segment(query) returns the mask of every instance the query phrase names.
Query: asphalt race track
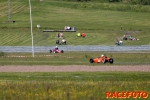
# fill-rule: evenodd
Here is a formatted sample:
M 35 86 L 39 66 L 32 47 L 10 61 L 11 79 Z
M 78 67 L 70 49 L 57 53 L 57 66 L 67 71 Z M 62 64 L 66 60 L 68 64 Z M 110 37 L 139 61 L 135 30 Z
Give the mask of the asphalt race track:
M 119 51 L 122 52 L 126 51 L 133 52 L 144 51 L 142 52 L 146 51 L 150 51 L 150 45 L 136 46 L 111 46 L 95 45 L 76 45 L 78 46 L 72 45 L 60 45 L 57 47 L 61 50 L 68 51 L 102 51 L 115 52 Z M 7 52 L 32 52 L 32 46 L 0 46 L 0 51 Z M 48 51 L 56 46 L 34 46 L 34 52 L 50 52 Z
M 130 71 L 136 72 L 134 71 L 141 72 L 150 72 L 150 66 L 149 64 L 147 65 L 127 65 L 115 66 L 117 65 L 109 66 L 94 66 L 88 65 L 90 66 L 82 65 L 66 65 L 58 66 L 46 65 L 48 66 L 41 65 L 37 65 L 33 66 L 27 65 L 24 66 L 20 65 L 0 65 L 0 72 L 77 72 L 82 71 L 80 72 L 87 71 L 85 72 L 103 71 L 101 72 L 119 71 L 124 72 L 122 71 L 128 72 L 132 72 Z M 60 50 L 69 51 L 101 51 L 118 52 L 116 51 L 125 52 L 145 52 L 149 52 L 150 50 L 150 45 L 144 46 L 107 46 L 95 45 L 89 46 L 91 45 L 85 46 L 86 45 L 82 46 L 65 45 L 66 46 L 62 45 L 58 46 Z M 32 46 L 0 46 L 0 51 L 7 52 L 32 52 Z M 34 52 L 49 52 L 49 50 L 56 46 L 35 46 L 34 48 Z

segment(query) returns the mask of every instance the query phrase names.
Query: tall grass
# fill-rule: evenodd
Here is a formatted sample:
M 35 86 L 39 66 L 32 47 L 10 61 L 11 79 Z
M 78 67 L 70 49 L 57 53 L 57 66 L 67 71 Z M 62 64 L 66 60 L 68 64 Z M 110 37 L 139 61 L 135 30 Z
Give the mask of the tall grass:
M 65 82 L 57 81 L 53 81 L 49 82 L 2 82 L 0 83 L 0 87 L 2 87 L 0 91 L 1 95 L 0 98 L 3 100 L 3 99 L 10 100 L 17 100 L 15 99 L 24 100 L 101 100 L 101 99 L 105 100 L 106 98 L 106 92 L 128 92 L 128 91 L 135 92 L 141 91 L 144 92 L 150 92 L 148 88 L 150 86 L 149 83 L 150 82 L 135 82 L 115 81 L 101 81 L 97 82 L 89 81 L 85 83 L 83 82 L 79 82 L 63 81 Z M 133 98 L 131 97 L 127 99 L 129 100 L 133 100 Z M 149 99 L 149 96 L 146 98 Z M 113 99 L 116 100 L 116 99 L 117 98 Z
M 102 73 L 98 72 L 91 73 L 81 72 L 83 73 L 75 72 L 73 73 L 22 73 L 0 73 L 1 75 L 0 80 L 1 78 L 0 87 L 1 87 L 0 92 L 0 98 L 3 100 L 3 99 L 10 100 L 17 100 L 15 99 L 24 100 L 55 100 L 53 99 L 62 100 L 97 100 L 106 99 L 106 93 L 107 91 L 112 92 L 128 92 L 128 91 L 132 92 L 145 91 L 149 93 L 150 91 L 149 86 L 150 88 L 149 80 L 150 76 L 149 73 L 131 73 L 133 72 L 127 73 L 119 73 L 115 72 L 111 73 L 110 72 L 106 73 Z M 132 100 L 131 96 L 128 100 Z M 149 95 L 148 98 L 146 99 L 149 99 Z

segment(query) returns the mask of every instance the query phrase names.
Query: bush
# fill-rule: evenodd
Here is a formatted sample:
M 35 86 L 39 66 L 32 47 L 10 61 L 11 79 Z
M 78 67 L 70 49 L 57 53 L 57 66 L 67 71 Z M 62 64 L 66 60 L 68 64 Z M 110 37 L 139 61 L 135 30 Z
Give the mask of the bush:
M 131 4 L 135 4 L 146 5 L 150 5 L 150 0 L 123 0 L 123 2 L 127 2 Z
M 0 51 L 0 57 L 5 56 L 5 53 L 2 51 Z

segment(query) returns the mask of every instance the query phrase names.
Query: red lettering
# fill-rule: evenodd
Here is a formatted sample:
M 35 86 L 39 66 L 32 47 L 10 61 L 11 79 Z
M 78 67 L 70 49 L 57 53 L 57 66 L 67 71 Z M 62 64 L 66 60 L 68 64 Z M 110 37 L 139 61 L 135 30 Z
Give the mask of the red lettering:
M 148 98 L 148 93 L 146 92 L 142 92 L 142 98 Z
M 126 98 L 126 92 L 122 92 L 122 98 Z
M 141 98 L 141 93 L 143 92 L 139 91 L 137 93 L 138 98 Z
M 117 98 L 117 93 L 115 92 L 112 93 L 112 98 Z
M 132 98 L 136 98 L 137 96 L 136 92 L 132 92 Z
M 110 92 L 106 92 L 106 98 L 110 98 L 111 93 Z
M 121 98 L 120 93 L 119 91 L 117 94 L 117 98 Z
M 127 99 L 128 98 L 131 97 L 131 92 L 128 91 L 126 94 Z
M 112 92 L 106 92 L 105 95 L 106 93 L 106 98 L 131 98 L 129 97 L 136 98 L 148 98 L 148 92 L 144 91 L 145 92 L 140 91 L 134 92 L 136 91 L 132 92 L 128 91 L 129 92 L 117 92 L 113 91 L 115 92 L 110 93 Z

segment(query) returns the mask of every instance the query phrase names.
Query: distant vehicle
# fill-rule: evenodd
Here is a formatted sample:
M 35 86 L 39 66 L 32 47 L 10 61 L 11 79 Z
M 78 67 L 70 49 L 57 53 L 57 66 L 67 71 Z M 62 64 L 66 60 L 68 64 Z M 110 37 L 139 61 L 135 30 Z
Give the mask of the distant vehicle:
M 50 53 L 64 53 L 64 51 L 62 50 L 55 50 L 55 48 L 52 48 L 50 51 Z
M 103 55 L 103 56 L 95 58 L 91 58 L 89 61 L 91 62 L 89 63 L 104 63 L 108 62 L 112 64 L 113 64 L 114 61 L 113 58 L 109 58 L 109 57 Z

